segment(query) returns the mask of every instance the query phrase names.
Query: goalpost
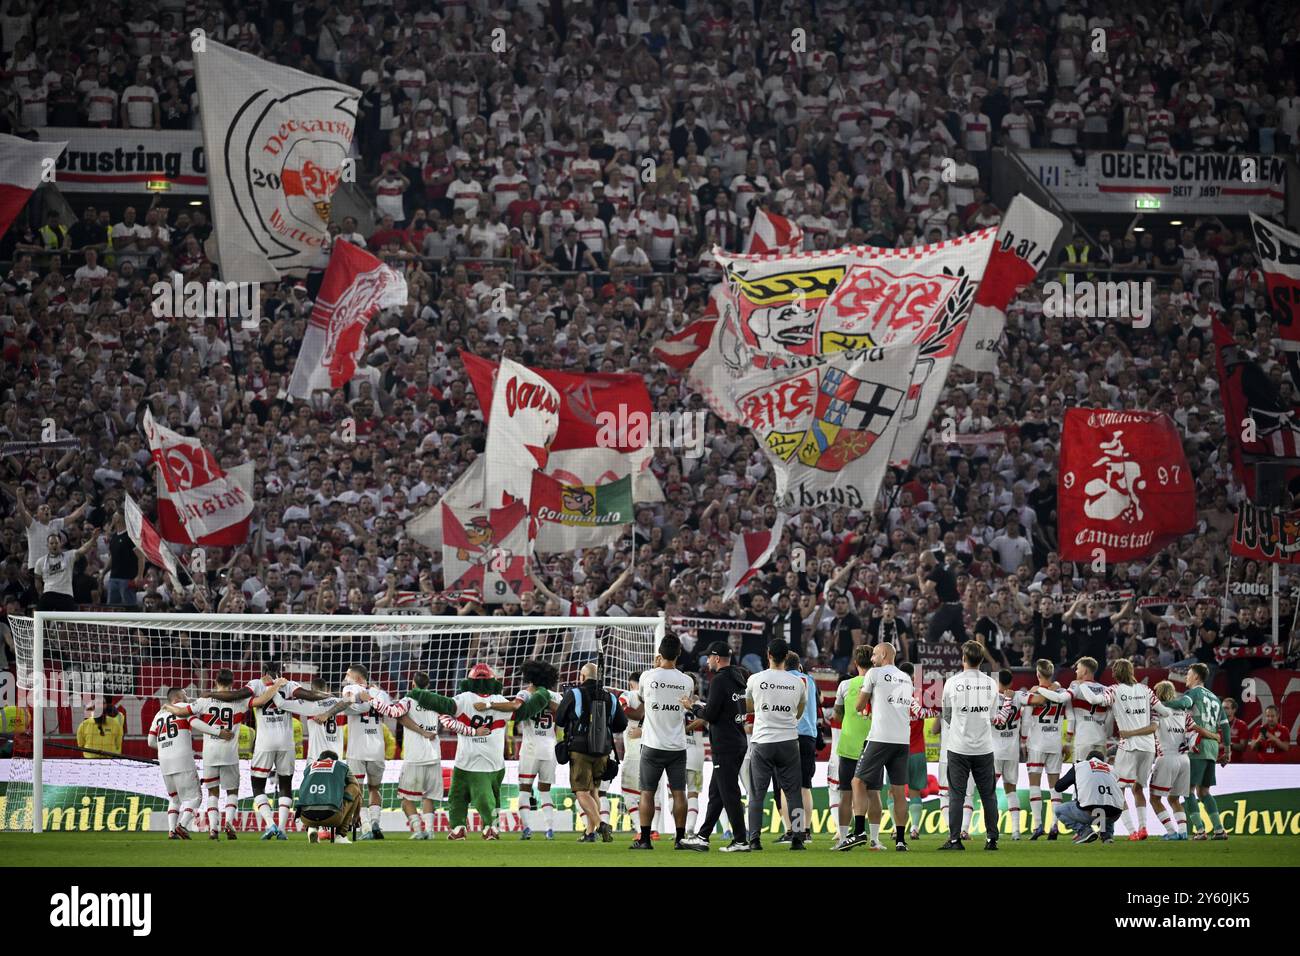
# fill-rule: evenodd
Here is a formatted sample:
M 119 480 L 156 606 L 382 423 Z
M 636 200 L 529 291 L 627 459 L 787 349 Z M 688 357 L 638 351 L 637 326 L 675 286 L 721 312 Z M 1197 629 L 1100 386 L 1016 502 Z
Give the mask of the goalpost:
M 236 688 L 261 675 L 264 661 L 276 662 L 284 676 L 307 685 L 319 678 L 330 693 L 338 693 L 349 665 L 366 665 L 372 682 L 398 698 L 410 688 L 412 675 L 421 670 L 430 676 L 429 689 L 452 696 L 469 668 L 482 661 L 494 667 L 508 696 L 521 689 L 520 665 L 536 656 L 560 668 L 560 689 L 575 682 L 582 662 L 598 660 L 606 686 L 623 687 L 629 677 L 649 668 L 666 623 L 661 617 L 594 617 L 590 618 L 387 615 L 248 615 L 87 612 L 36 612 L 33 617 L 9 617 L 16 651 L 20 711 L 25 705 L 32 719 L 26 732 L 17 736 L 6 780 L 0 830 L 43 831 L 47 812 L 59 811 L 52 829 L 114 829 L 153 796 L 151 811 L 156 811 L 162 782 L 144 736 L 167 690 L 180 687 L 193 699 L 214 688 L 217 671 L 231 669 Z M 83 749 L 76 740 L 78 725 L 100 713 L 108 702 L 126 719 L 121 754 Z M 47 791 L 57 792 L 59 807 L 47 808 Z M 245 787 L 240 794 L 241 805 L 250 795 Z

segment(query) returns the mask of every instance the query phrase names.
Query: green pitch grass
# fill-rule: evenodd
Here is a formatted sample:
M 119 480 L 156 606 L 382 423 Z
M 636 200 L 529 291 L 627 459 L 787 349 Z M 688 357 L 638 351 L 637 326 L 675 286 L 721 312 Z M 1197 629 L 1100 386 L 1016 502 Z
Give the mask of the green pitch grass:
M 163 834 L 63 833 L 33 834 L 0 833 L 0 865 L 29 867 L 318 866 L 375 866 L 541 866 L 662 867 L 685 866 L 738 867 L 910 867 L 1125 866 L 1158 868 L 1247 866 L 1300 867 L 1300 837 L 1264 836 L 1233 836 L 1229 841 L 1165 843 L 1157 838 L 1134 844 L 1122 839 L 1111 845 L 1093 844 L 1075 848 L 1064 835 L 1055 842 L 1002 839 L 1000 851 L 986 854 L 978 837 L 961 853 L 938 853 L 939 837 L 924 837 L 911 843 L 911 853 L 871 852 L 862 847 L 845 853 L 831 851 L 829 838 L 816 839 L 806 852 L 797 853 L 766 839 L 764 852 L 746 855 L 718 853 L 724 842 L 718 837 L 709 853 L 674 851 L 670 839 L 661 839 L 652 852 L 629 851 L 630 835 L 619 834 L 611 844 L 577 845 L 575 836 L 566 833 L 549 842 L 539 835 L 524 843 L 517 834 L 505 834 L 499 842 L 483 842 L 475 833 L 465 842 L 449 843 L 441 833 L 433 842 L 411 841 L 403 834 L 394 834 L 382 841 L 365 841 L 348 845 L 310 845 L 303 834 L 292 834 L 287 842 L 263 842 L 249 834 L 234 842 L 197 839 L 187 842 L 169 841 Z

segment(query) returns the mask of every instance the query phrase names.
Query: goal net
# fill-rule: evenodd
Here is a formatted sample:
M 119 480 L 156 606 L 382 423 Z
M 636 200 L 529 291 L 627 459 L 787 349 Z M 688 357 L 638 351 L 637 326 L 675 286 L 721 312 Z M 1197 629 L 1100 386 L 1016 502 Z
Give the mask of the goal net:
M 0 830 L 126 831 L 162 828 L 168 798 L 146 734 L 168 691 L 181 687 L 192 700 L 215 688 L 216 673 L 229 668 L 237 689 L 262 675 L 264 662 L 274 662 L 285 677 L 307 685 L 318 679 L 327 693 L 340 693 L 347 668 L 358 663 L 368 669 L 371 683 L 400 699 L 418 671 L 429 675 L 429 689 L 452 696 L 470 668 L 483 661 L 493 668 L 510 696 L 522 688 L 521 667 L 528 659 L 543 658 L 559 668 L 559 691 L 576 682 L 582 662 L 599 661 L 605 683 L 615 689 L 650 666 L 664 625 L 660 618 L 435 617 L 416 613 L 365 616 L 37 613 L 34 618 L 10 617 L 18 664 L 18 707 L 9 709 L 12 755 L 0 762 Z M 238 821 L 248 829 L 255 826 L 248 772 L 257 720 L 254 710 L 240 741 L 241 778 Z M 383 789 L 384 809 L 398 810 L 396 787 L 405 728 L 387 719 L 385 735 L 389 759 Z M 449 734 L 440 741 L 445 769 L 451 767 L 456 740 Z M 294 718 L 298 759 L 305 758 L 303 726 Z M 515 791 L 503 787 L 503 805 Z M 202 739 L 195 733 L 196 763 Z M 518 779 L 508 766 L 507 781 Z

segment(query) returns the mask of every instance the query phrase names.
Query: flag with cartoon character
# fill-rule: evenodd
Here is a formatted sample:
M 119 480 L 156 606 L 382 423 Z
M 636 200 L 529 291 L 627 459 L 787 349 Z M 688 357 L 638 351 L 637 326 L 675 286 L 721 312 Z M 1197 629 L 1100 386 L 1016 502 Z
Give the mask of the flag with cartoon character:
M 449 589 L 478 589 L 485 604 L 515 603 L 527 588 L 526 564 L 529 546 L 529 526 L 526 506 L 520 501 L 499 509 L 456 509 L 443 502 L 442 507 L 443 562 L 444 588 Z
M 565 552 L 577 549 L 604 546 L 618 539 L 634 517 L 631 475 L 609 483 L 580 485 L 560 481 L 539 471 L 534 471 L 530 506 L 535 530 L 535 550 L 541 553 Z

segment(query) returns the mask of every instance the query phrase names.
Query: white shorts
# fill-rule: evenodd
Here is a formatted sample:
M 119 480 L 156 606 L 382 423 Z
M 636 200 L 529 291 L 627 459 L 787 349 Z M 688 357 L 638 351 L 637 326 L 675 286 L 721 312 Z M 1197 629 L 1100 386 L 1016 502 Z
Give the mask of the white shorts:
M 625 738 L 624 757 L 620 769 L 620 787 L 623 794 L 640 793 L 639 761 L 641 744 L 639 737 L 629 741 Z
M 525 747 L 521 754 L 519 764 L 519 776 L 521 784 L 533 779 L 540 784 L 551 785 L 555 784 L 557 762 L 553 750 L 543 750 Z
M 1180 799 L 1187 796 L 1190 790 L 1190 768 L 1189 759 L 1186 754 L 1166 755 L 1161 756 L 1155 760 L 1150 781 L 1150 788 L 1154 794 L 1162 795 L 1166 794 Z
M 427 799 L 432 800 L 442 800 L 444 795 L 442 766 L 440 762 L 426 763 L 411 763 L 403 762 L 398 781 L 398 793 L 401 798 L 409 800 Z
M 295 769 L 295 754 L 293 749 L 283 749 L 279 750 L 256 750 L 250 763 L 250 776 L 257 778 L 265 778 L 274 773 L 279 776 L 293 776 Z
M 238 793 L 240 781 L 239 765 L 235 764 L 210 765 L 205 762 L 202 767 L 201 782 L 204 789 L 216 786 L 222 791 L 229 793 Z
M 169 796 L 177 798 L 181 804 L 197 803 L 200 799 L 200 791 L 197 773 L 192 768 L 187 771 L 183 770 L 173 773 L 167 773 L 163 774 L 164 784 Z
M 1122 785 L 1142 785 L 1150 779 L 1155 756 L 1154 751 L 1121 750 L 1117 752 L 1114 769 L 1117 781 Z
M 999 758 L 994 754 L 994 771 L 1004 782 L 1014 786 L 1018 784 L 1019 774 L 1019 762 L 1018 755 L 1013 757 Z
M 385 768 L 385 760 L 366 760 L 358 758 L 348 758 L 347 763 L 349 768 L 360 783 L 370 786 L 378 787 L 382 784 Z
M 1025 765 L 1031 775 L 1037 772 L 1043 772 L 1054 775 L 1059 775 L 1062 764 L 1062 755 L 1060 751 L 1046 753 L 1030 749 L 1027 753 L 1027 759 Z

